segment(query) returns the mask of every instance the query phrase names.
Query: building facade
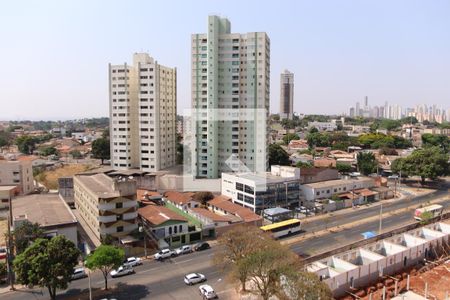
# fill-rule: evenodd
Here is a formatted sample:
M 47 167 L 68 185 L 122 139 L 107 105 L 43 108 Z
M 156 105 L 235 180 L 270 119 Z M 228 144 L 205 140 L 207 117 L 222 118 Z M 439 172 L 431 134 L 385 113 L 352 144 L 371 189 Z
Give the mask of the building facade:
M 280 75 L 280 118 L 284 118 L 291 119 L 293 118 L 293 105 L 294 83 L 294 74 L 286 70 Z
M 237 33 L 231 33 L 230 20 L 216 16 L 208 16 L 208 33 L 192 35 L 192 106 L 194 110 L 195 120 L 192 126 L 195 133 L 191 165 L 193 176 L 200 178 L 219 178 L 222 172 L 236 171 L 242 165 L 249 169 L 254 171 L 260 166 L 267 166 L 268 156 L 265 148 L 269 137 L 266 122 L 269 113 L 270 59 L 270 40 L 265 32 L 255 32 L 243 34 Z M 263 141 L 257 142 L 259 138 Z
M 0 186 L 18 186 L 18 193 L 21 195 L 25 195 L 30 193 L 34 191 L 34 181 L 32 167 L 32 161 L 28 160 L 12 161 L 0 160 Z
M 119 239 L 126 236 L 138 227 L 136 220 L 137 216 L 136 181 L 127 177 L 119 178 L 112 178 L 102 173 L 96 174 L 81 174 L 74 176 L 74 192 L 75 206 L 78 211 L 79 215 L 85 221 L 79 223 L 88 227 L 84 230 L 90 230 L 95 236 L 99 240 L 108 235 Z
M 300 190 L 300 168 L 281 166 L 271 166 L 271 172 L 263 173 L 222 174 L 222 195 L 231 198 L 233 202 L 250 209 L 255 213 L 260 214 L 262 210 L 275 207 L 283 207 L 293 209 L 299 206 Z
M 145 171 L 156 171 L 174 166 L 176 157 L 176 69 L 167 67 L 161 65 L 146 53 L 135 53 L 133 57 L 133 65 L 109 65 L 110 119 L 111 163 L 114 168 L 122 170 L 132 168 L 136 168 Z

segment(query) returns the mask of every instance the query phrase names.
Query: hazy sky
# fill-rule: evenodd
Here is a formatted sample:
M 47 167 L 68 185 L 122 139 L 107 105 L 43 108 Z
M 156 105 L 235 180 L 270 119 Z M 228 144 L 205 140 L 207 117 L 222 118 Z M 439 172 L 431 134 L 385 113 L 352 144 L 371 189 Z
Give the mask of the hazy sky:
M 233 32 L 266 31 L 271 39 L 271 112 L 279 112 L 279 75 L 286 68 L 295 73 L 295 88 L 294 111 L 302 113 L 328 114 L 346 112 L 349 106 L 369 95 L 370 105 L 381 104 L 385 101 L 412 106 L 419 103 L 436 104 L 450 109 L 450 1 L 446 0 L 393 0 L 353 1 L 335 0 L 285 1 L 279 0 L 199 1 L 191 0 L 169 1 L 81 1 L 25 1 L 1 1 L 0 8 L 0 120 L 21 119 L 65 119 L 108 115 L 107 63 L 131 62 L 133 52 L 147 51 L 162 64 L 178 68 L 178 112 L 190 106 L 190 34 L 206 32 L 208 14 L 217 14 L 229 18 Z

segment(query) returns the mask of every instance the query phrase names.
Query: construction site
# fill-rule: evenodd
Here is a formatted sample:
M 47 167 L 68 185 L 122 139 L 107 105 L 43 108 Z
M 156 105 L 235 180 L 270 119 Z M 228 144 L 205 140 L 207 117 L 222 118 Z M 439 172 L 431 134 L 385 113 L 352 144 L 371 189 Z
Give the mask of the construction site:
M 358 299 L 383 300 L 394 299 L 411 300 L 434 299 L 450 300 L 450 222 L 449 219 L 413 228 L 365 243 L 352 246 L 345 251 L 330 253 L 330 256 L 323 256 L 307 265 L 308 271 L 315 273 L 330 287 L 336 299 L 344 300 Z

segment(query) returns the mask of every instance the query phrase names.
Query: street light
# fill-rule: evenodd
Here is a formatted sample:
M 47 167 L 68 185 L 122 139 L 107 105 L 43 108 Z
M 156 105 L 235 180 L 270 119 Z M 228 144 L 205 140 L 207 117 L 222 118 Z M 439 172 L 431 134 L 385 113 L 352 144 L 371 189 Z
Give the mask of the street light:
M 144 251 L 145 257 L 147 260 L 147 254 L 146 239 L 146 234 L 145 230 L 143 226 L 139 226 L 139 232 L 143 233 L 144 235 Z

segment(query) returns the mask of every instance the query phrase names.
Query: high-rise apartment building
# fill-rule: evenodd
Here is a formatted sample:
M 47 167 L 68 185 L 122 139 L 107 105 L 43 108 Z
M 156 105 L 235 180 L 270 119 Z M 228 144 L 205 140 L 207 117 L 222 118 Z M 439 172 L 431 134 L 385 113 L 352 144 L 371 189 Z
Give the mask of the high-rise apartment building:
M 110 115 L 111 163 L 115 169 L 137 168 L 145 171 L 157 171 L 174 165 L 176 158 L 176 101 L 177 97 L 176 90 L 176 68 L 170 68 L 161 65 L 146 53 L 136 53 L 133 57 L 133 65 L 109 65 Z
M 229 19 L 209 15 L 207 33 L 192 35 L 192 105 L 195 117 L 194 127 L 195 135 L 192 169 L 194 176 L 202 178 L 219 178 L 222 172 L 227 172 L 246 169 L 251 171 L 255 171 L 262 166 L 265 172 L 268 159 L 265 149 L 268 142 L 267 126 L 266 121 L 269 112 L 270 64 L 270 40 L 265 32 L 254 32 L 243 34 L 231 32 Z
M 280 75 L 280 118 L 284 118 L 291 119 L 293 118 L 293 105 L 294 83 L 294 74 L 286 70 Z

